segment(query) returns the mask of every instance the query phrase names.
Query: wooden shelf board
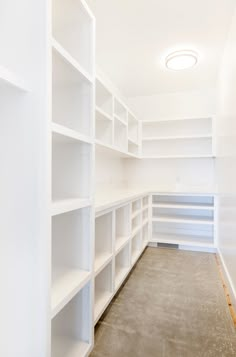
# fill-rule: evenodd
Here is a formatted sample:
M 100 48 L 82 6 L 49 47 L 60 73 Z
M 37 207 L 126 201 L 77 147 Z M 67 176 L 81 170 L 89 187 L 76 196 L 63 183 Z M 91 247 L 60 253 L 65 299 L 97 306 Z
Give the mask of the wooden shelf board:
M 111 298 L 112 300 L 113 293 L 108 291 L 104 291 L 102 292 L 96 293 L 94 307 L 94 321 L 95 325 L 96 323 L 110 302 Z
M 60 135 L 63 138 L 59 138 L 60 141 L 65 142 L 78 141 L 90 144 L 92 144 L 92 139 L 89 137 L 83 134 L 81 134 L 76 131 L 59 124 L 55 123 L 52 123 L 52 133 Z
M 93 79 L 87 71 L 82 68 L 82 67 L 61 45 L 53 38 L 52 41 L 52 46 L 53 50 L 57 52 L 63 59 L 65 62 L 69 64 L 82 75 L 83 78 L 90 83 L 93 83 Z
M 192 204 L 182 203 L 184 204 L 178 203 L 153 203 L 152 206 L 154 208 L 165 208 L 182 209 L 189 209 L 204 210 L 208 210 L 212 211 L 214 210 L 214 206 L 212 205 L 194 204 Z
M 86 198 L 87 199 L 79 198 L 70 198 L 72 199 L 57 200 L 53 201 L 52 204 L 51 215 L 53 216 L 68 212 L 83 208 L 87 207 L 91 205 L 91 200 Z
M 100 119 L 98 116 L 98 120 L 107 120 L 112 122 L 113 120 L 112 116 L 107 113 L 103 110 L 97 106 L 96 107 L 96 112 L 100 114 Z
M 60 277 L 52 284 L 51 301 L 51 316 L 52 318 L 72 299 L 83 287 L 89 280 L 91 276 L 91 272 L 81 270 L 73 269 L 61 269 L 61 275 L 59 271 L 57 274 Z
M 20 91 L 21 92 L 28 92 L 29 90 L 28 86 L 27 85 L 23 79 L 19 77 L 13 72 L 2 66 L 0 66 L 0 85 L 6 85 L 14 88 Z
M 117 237 L 116 239 L 115 250 L 115 254 L 118 254 L 126 245 L 129 242 L 130 236 L 124 236 L 122 237 Z
M 99 274 L 104 268 L 108 265 L 112 258 L 112 253 L 106 252 L 105 253 L 98 255 L 100 256 L 95 257 L 94 268 L 95 275 Z
M 86 342 L 82 341 L 78 341 L 75 339 L 70 338 L 62 336 L 58 336 L 53 338 L 53 342 L 52 357 L 78 357 L 78 356 L 82 357 L 86 357 L 91 349 L 92 345 Z
M 174 216 L 160 216 L 160 215 L 157 217 L 153 217 L 152 220 L 154 222 L 161 222 L 178 223 L 197 224 L 210 225 L 214 225 L 214 221 L 213 219 L 209 219 L 202 217 L 198 217 L 194 218 L 193 216 L 178 216 L 180 217 Z

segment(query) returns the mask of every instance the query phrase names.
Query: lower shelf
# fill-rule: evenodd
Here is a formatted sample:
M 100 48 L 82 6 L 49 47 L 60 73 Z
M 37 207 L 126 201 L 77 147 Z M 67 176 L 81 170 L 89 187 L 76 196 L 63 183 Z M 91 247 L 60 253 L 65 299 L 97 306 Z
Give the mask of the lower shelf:
M 120 269 L 117 273 L 116 271 L 115 284 L 115 290 L 117 290 L 121 285 L 128 273 L 130 269 L 131 268 L 126 268 Z
M 95 258 L 94 269 L 95 275 L 96 275 L 108 264 L 112 257 L 112 253 L 104 253 Z
M 87 356 L 91 347 L 92 346 L 88 343 L 82 341 L 78 341 L 68 338 L 58 336 L 54 342 L 52 352 L 52 357 L 80 357 Z
M 61 278 L 55 279 L 52 285 L 51 300 L 51 312 L 52 318 L 61 310 L 86 283 L 90 277 L 90 272 L 80 270 L 76 270 L 70 269 L 72 270 L 63 270 L 62 274 L 58 273 L 57 275 Z
M 111 292 L 105 291 L 98 291 L 100 292 L 96 292 L 95 302 L 94 309 L 94 322 L 96 323 L 100 317 L 101 315 L 105 310 L 111 299 L 113 295 Z
M 160 243 L 173 244 L 184 245 L 193 246 L 206 247 L 213 248 L 214 246 L 214 242 L 212 237 L 188 235 L 169 234 L 159 233 L 154 233 L 151 242 L 156 242 Z
M 127 241 L 128 243 L 129 237 L 130 236 L 126 236 L 122 237 L 118 237 L 116 238 L 115 251 L 116 253 L 120 251 L 125 244 L 126 246 Z

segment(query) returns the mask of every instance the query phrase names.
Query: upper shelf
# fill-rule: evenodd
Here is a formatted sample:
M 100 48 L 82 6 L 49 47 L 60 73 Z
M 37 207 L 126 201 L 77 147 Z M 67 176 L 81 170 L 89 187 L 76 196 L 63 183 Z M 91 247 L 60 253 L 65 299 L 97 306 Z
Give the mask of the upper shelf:
M 169 140 L 174 140 L 191 139 L 199 139 L 212 138 L 212 135 L 210 134 L 204 135 L 206 134 L 198 134 L 200 135 L 196 135 L 176 136 L 166 136 L 160 137 L 162 136 L 143 137 L 142 140 L 145 141 L 152 141 Z
M 94 28 L 94 18 L 84 1 L 66 1 L 66 7 L 63 0 L 52 0 L 52 30 L 53 36 L 74 59 L 78 63 L 82 66 L 89 75 L 92 76 L 94 72 L 93 63 L 94 52 L 93 50 L 95 29 Z
M 10 71 L 4 67 L 2 66 L 0 66 L 0 86 L 5 85 L 12 87 L 22 92 L 26 92 L 29 90 L 26 83 L 25 82 L 22 78 L 18 77 L 15 73 Z
M 63 60 L 69 64 L 83 76 L 88 82 L 92 83 L 93 81 L 92 77 L 80 64 L 76 59 L 71 56 L 69 52 L 66 51 L 64 47 L 53 38 L 52 41 L 52 46 L 53 50 L 59 54 L 63 59 Z

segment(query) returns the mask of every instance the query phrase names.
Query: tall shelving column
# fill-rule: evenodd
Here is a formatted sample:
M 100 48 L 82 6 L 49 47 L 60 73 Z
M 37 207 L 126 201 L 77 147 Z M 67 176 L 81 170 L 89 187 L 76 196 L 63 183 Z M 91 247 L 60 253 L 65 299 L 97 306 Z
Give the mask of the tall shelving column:
M 52 179 L 52 205 L 51 274 L 52 278 L 51 289 L 51 357 L 78 357 L 87 356 L 93 347 L 93 292 L 94 230 L 93 190 L 94 168 L 94 107 L 95 79 L 95 20 L 84 0 L 52 0 Z
M 1 120 L 0 141 L 0 160 L 1 164 L 0 185 L 0 213 L 1 217 L 0 232 L 0 274 L 1 288 L 0 327 L 1 335 L 0 356 L 19 357 L 46 356 L 48 351 L 47 339 L 49 328 L 47 311 L 49 278 L 48 265 L 49 222 L 48 215 L 47 169 L 48 117 L 48 80 L 47 76 L 48 60 L 48 1 L 9 0 L 0 2 L 0 116 Z

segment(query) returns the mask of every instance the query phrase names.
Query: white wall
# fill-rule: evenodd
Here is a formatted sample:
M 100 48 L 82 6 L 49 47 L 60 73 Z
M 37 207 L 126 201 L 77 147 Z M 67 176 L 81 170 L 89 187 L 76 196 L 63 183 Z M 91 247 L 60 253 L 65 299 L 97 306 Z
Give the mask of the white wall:
M 95 170 L 96 196 L 99 197 L 105 191 L 116 189 L 120 189 L 124 187 L 125 183 L 124 160 L 116 156 L 112 153 L 106 152 L 106 150 L 100 150 L 98 147 L 96 150 L 96 163 Z
M 214 159 L 148 159 L 138 160 L 126 159 L 125 162 L 125 167 L 126 177 L 130 186 L 133 187 L 137 186 L 141 188 L 154 190 L 171 191 L 194 192 L 210 192 L 214 191 L 214 182 L 215 178 L 214 171 Z
M 236 13 L 235 11 L 227 43 L 225 49 L 219 80 L 219 107 L 217 113 L 217 152 L 216 169 L 219 191 L 219 248 L 226 268 L 228 272 L 234 294 L 236 299 Z
M 132 187 L 138 185 L 147 188 L 160 189 L 168 191 L 168 190 L 200 192 L 215 192 L 215 184 L 214 159 L 195 159 L 155 160 L 151 159 L 139 161 L 140 160 L 125 160 L 125 169 L 129 183 Z M 155 120 L 169 118 L 178 118 L 207 117 L 216 114 L 216 89 L 208 89 L 208 90 L 185 92 L 170 93 L 146 97 L 129 98 L 129 103 L 131 107 L 142 120 Z
M 189 117 L 207 116 L 215 114 L 216 110 L 216 89 L 206 89 L 199 91 L 200 90 L 185 92 L 181 92 L 162 94 L 155 95 L 151 96 L 130 98 L 128 99 L 129 104 L 133 110 L 141 120 L 153 120 L 169 118 L 174 117 L 178 117 L 182 118 Z

